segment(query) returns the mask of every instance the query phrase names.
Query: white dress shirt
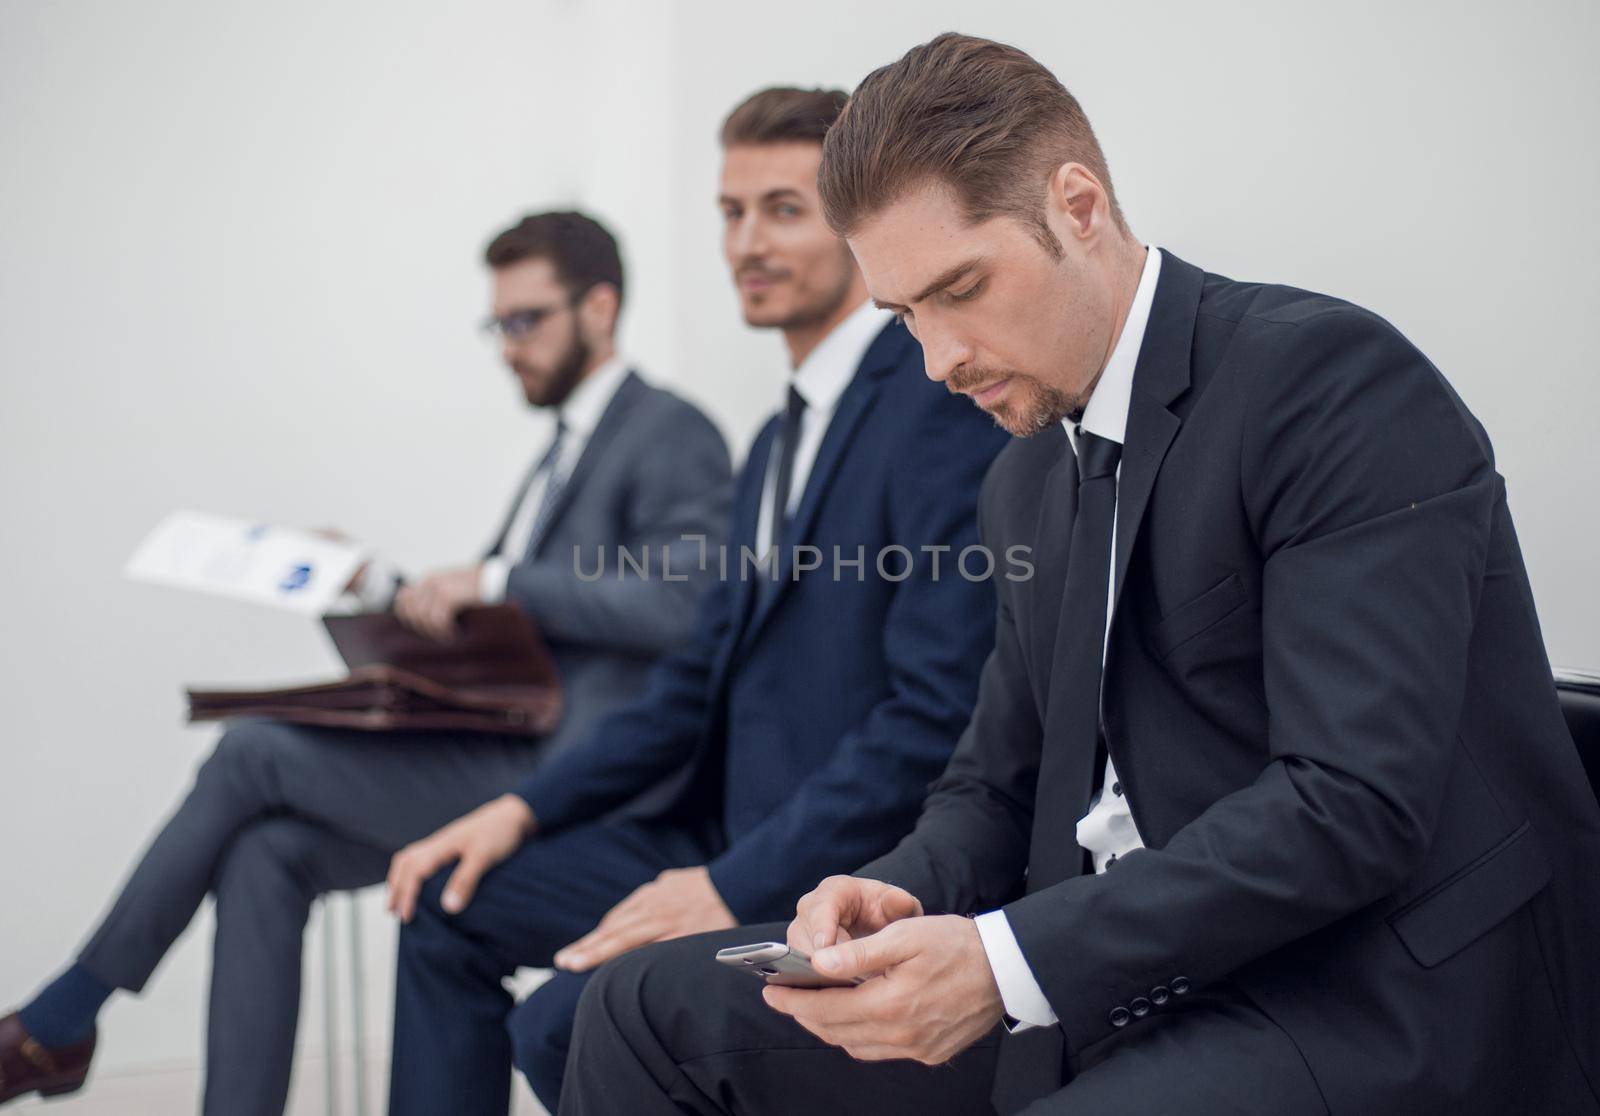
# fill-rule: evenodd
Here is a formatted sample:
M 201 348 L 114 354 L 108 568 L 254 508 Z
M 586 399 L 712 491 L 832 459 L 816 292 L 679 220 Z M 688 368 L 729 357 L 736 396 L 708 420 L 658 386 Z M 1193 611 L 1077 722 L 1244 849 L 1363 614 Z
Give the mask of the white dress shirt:
M 1150 314 L 1161 265 L 1160 249 L 1148 248 L 1144 267 L 1123 327 L 1082 415 L 1082 430 L 1122 445 L 1125 439 L 1135 369 Z M 978 915 L 976 924 L 1008 1015 L 1020 1022 L 1018 1028 L 1053 1025 L 1058 1020 L 1026 961 L 1002 910 Z M 1101 788 L 1076 827 L 1076 842 L 1090 853 L 1097 874 L 1128 853 L 1143 846 L 1127 800 L 1108 754 Z M 1113 559 L 1108 582 L 1106 619 L 1102 647 L 1103 662 L 1115 600 L 1115 563 Z M 1076 454 L 1077 432 L 1070 418 L 1063 422 Z M 1115 518 L 1111 544 L 1113 556 L 1116 548 Z
M 822 340 L 791 374 L 790 384 L 806 402 L 795 452 L 785 515 L 792 515 L 799 505 L 823 439 L 840 398 L 855 375 L 871 344 L 893 316 L 869 302 L 865 301 Z M 771 550 L 776 522 L 774 508 L 777 465 L 782 448 L 781 438 L 773 440 L 766 471 L 757 527 L 757 551 L 765 557 Z M 763 561 L 760 567 L 766 572 L 769 562 Z

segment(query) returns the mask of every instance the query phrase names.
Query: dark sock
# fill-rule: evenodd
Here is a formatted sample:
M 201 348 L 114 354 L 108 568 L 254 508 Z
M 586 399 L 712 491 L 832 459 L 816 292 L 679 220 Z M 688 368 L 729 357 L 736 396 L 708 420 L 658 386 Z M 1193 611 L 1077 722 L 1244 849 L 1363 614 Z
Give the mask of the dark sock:
M 21 1023 L 31 1036 L 47 1049 L 61 1049 L 86 1038 L 94 1027 L 98 1011 L 113 991 L 78 964 L 74 964 L 40 992 L 35 999 L 18 1013 Z

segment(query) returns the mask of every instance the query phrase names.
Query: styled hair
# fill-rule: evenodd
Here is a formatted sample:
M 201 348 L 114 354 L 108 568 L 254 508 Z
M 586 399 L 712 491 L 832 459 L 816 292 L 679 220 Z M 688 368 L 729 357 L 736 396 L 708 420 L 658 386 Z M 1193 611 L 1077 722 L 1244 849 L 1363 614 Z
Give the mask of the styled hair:
M 724 121 L 720 134 L 722 147 L 799 142 L 822 143 L 827 132 L 838 117 L 849 96 L 844 91 L 832 89 L 805 89 L 794 87 L 772 87 L 753 94 L 735 108 Z
M 485 249 L 484 260 L 491 269 L 498 269 L 531 259 L 547 259 L 573 299 L 580 299 L 597 284 L 606 283 L 615 287 L 620 305 L 624 288 L 624 274 L 616 239 L 604 226 L 585 214 L 573 211 L 559 211 L 529 215 L 494 237 Z
M 826 136 L 818 185 L 824 217 L 837 234 L 845 237 L 910 190 L 929 183 L 942 183 L 953 189 L 969 221 L 976 223 L 1003 213 L 1032 224 L 1042 244 L 1059 256 L 1060 244 L 1045 223 L 1043 204 L 1049 176 L 1063 164 L 1077 161 L 1093 173 L 1105 190 L 1116 226 L 1126 230 L 1102 150 L 1080 105 L 1048 69 L 1016 47 L 970 36 L 948 32 L 907 52 L 902 58 L 866 76 Z

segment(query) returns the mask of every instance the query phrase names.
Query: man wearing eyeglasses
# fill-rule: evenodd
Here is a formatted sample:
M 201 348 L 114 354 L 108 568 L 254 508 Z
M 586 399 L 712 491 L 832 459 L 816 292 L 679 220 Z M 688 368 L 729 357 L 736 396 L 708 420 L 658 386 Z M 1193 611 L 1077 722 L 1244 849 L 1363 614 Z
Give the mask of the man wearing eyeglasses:
M 694 406 L 643 381 L 616 352 L 614 335 L 624 289 L 617 242 L 601 225 L 579 213 L 545 213 L 526 218 L 491 241 L 485 256 L 493 279 L 492 332 L 529 405 L 556 413 L 555 433 L 526 477 L 486 559 L 404 585 L 381 561 L 362 571 L 352 589 L 370 609 L 392 606 L 403 621 L 425 634 L 446 635 L 462 607 L 506 600 L 528 612 L 546 636 L 563 678 L 565 712 L 556 732 L 539 743 L 513 736 L 358 732 L 252 721 L 231 724 L 199 771 L 192 791 L 153 842 L 94 936 L 72 965 L 17 1014 L 0 1018 L 0 1103 L 37 1091 L 54 1096 L 81 1088 L 94 1051 L 96 1015 L 114 990 L 139 991 L 210 892 L 217 900 L 204 1107 L 207 1116 L 273 1116 L 286 1105 L 298 1010 L 303 926 L 318 895 L 381 882 L 394 852 L 528 776 L 536 763 L 583 739 L 596 720 L 637 693 L 653 660 L 686 639 L 708 576 L 700 556 L 720 544 L 729 501 L 730 463 L 722 437 Z

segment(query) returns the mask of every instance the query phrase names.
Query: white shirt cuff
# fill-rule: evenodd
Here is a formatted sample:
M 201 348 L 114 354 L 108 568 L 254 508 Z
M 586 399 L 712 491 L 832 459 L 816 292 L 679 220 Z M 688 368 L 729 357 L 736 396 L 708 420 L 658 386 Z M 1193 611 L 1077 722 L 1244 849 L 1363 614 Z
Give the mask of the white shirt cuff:
M 504 558 L 492 557 L 483 561 L 480 568 L 479 593 L 482 604 L 499 604 L 505 600 L 507 585 L 511 566 Z
M 1058 1019 L 1032 973 L 1003 911 L 997 910 L 977 916 L 974 920 L 999 990 L 1006 1013 L 1020 1023 L 1012 1032 L 1030 1028 L 1054 1025 Z

